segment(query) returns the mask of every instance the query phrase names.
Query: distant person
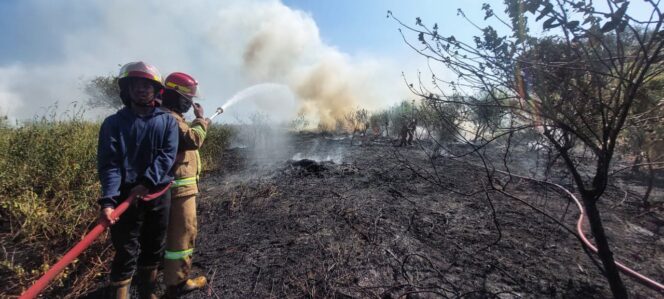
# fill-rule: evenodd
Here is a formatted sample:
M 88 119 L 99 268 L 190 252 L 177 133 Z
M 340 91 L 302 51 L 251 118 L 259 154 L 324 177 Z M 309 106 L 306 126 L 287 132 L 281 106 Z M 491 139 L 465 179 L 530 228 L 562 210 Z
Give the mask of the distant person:
M 408 142 L 407 141 L 407 140 L 409 129 L 406 123 L 403 123 L 401 127 L 399 135 L 400 137 L 399 147 L 406 146 Z
M 405 146 L 408 145 L 413 145 L 413 141 L 417 126 L 417 122 L 414 118 L 407 123 L 404 122 L 401 128 L 400 133 L 400 140 L 399 147 Z
M 97 166 L 103 194 L 99 200 L 101 208 L 99 221 L 111 225 L 111 239 L 116 253 L 111 266 L 109 290 L 111 298 L 130 298 L 129 290 L 133 275 L 138 270 L 140 298 L 156 298 L 154 292 L 157 281 L 158 267 L 163 258 L 171 199 L 169 187 L 173 179 L 171 170 L 176 158 L 178 142 L 177 122 L 168 112 L 156 106 L 155 97 L 163 88 L 160 74 L 156 68 L 142 62 L 131 62 L 122 67 L 119 76 L 120 97 L 124 105 L 117 113 L 105 119 L 100 129 L 98 147 Z M 118 218 L 111 218 L 111 212 L 131 194 L 136 194 L 136 201 Z M 157 198 L 148 201 L 143 199 L 148 195 L 160 194 Z
M 407 144 L 409 145 L 413 145 L 413 143 L 412 143 L 417 127 L 417 123 L 415 119 L 413 119 L 409 124 L 407 130 L 408 128 L 408 133 L 407 131 L 408 137 Z
M 178 123 L 179 144 L 177 157 L 174 168 L 175 181 L 171 190 L 172 196 L 169 226 L 167 236 L 164 271 L 164 280 L 167 287 L 166 292 L 166 298 L 178 298 L 181 294 L 202 288 L 208 283 L 204 275 L 189 280 L 192 264 L 192 259 L 197 231 L 196 203 L 195 199 L 198 192 L 197 185 L 201 169 L 201 162 L 198 150 L 203 144 L 206 136 L 209 120 L 205 119 L 203 108 L 193 101 L 197 94 L 197 81 L 188 74 L 176 72 L 169 75 L 166 79 L 162 105 L 169 110 Z M 183 115 L 193 107 L 195 118 L 190 127 L 186 122 Z

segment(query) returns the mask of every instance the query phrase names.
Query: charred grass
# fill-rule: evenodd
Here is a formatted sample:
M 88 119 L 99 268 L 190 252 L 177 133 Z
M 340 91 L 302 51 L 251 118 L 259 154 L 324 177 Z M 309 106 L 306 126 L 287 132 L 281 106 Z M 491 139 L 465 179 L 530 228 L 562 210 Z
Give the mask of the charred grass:
M 547 186 L 527 181 L 514 181 L 507 190 L 511 197 L 496 191 L 484 192 L 487 182 L 483 172 L 461 161 L 442 158 L 432 162 L 415 148 L 395 149 L 388 140 L 379 140 L 365 146 L 346 146 L 343 163 L 318 162 L 316 167 L 305 167 L 296 161 L 286 161 L 270 173 L 243 177 L 237 172 L 247 171 L 241 149 L 227 156 L 235 171 L 217 173 L 205 179 L 200 207 L 200 229 L 196 260 L 197 269 L 212 279 L 207 291 L 190 294 L 190 298 L 408 298 L 579 297 L 590 298 L 611 296 L 605 280 L 574 234 L 560 224 L 573 229 L 578 212 L 569 199 Z M 646 238 L 609 222 L 612 241 L 618 252 L 643 273 L 662 281 L 662 268 L 661 231 Z M 652 221 L 643 219 L 635 208 L 609 208 L 623 199 L 608 193 L 604 209 L 608 218 L 617 218 L 640 227 L 652 227 Z M 624 277 L 632 295 L 649 297 L 657 295 Z M 427 169 L 433 174 L 435 165 L 442 184 L 432 184 L 413 169 Z M 349 142 L 327 140 L 328 145 L 334 147 Z M 622 205 L 634 205 L 639 200 L 629 197 Z M 308 136 L 299 146 L 307 147 Z M 535 211 L 532 207 L 545 211 L 547 215 Z

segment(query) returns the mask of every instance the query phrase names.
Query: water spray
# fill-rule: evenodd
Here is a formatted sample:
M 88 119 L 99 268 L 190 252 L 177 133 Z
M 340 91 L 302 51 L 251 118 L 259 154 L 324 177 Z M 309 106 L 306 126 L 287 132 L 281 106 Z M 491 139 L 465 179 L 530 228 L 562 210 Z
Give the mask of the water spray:
M 280 90 L 286 90 L 290 93 L 290 89 L 285 85 L 273 83 L 260 83 L 262 84 L 257 84 L 244 89 L 238 92 L 234 95 L 225 103 L 220 107 L 216 109 L 214 114 L 208 118 L 211 120 L 215 117 L 221 114 L 231 106 L 242 100 L 258 95 L 263 94 L 273 94 Z
M 238 92 L 234 95 L 225 103 L 220 107 L 225 110 L 229 107 L 241 101 L 258 95 L 265 94 L 274 94 L 275 92 L 284 91 L 284 90 L 291 94 L 290 88 L 286 85 L 274 83 L 260 83 L 246 88 Z

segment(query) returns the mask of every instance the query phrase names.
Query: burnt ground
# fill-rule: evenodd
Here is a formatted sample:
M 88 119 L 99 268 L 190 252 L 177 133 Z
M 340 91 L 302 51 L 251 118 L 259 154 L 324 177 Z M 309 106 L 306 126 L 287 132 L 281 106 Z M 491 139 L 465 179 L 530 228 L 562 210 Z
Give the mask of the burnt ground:
M 512 197 L 493 191 L 485 192 L 486 176 L 481 170 L 462 161 L 443 157 L 431 162 L 418 147 L 394 148 L 389 140 L 378 140 L 366 145 L 350 146 L 349 141 L 315 135 L 298 135 L 284 157 L 294 157 L 299 160 L 276 159 L 272 168 L 261 167 L 251 157 L 250 150 L 236 148 L 225 152 L 223 170 L 203 177 L 199 205 L 199 234 L 195 257 L 196 271 L 206 274 L 211 281 L 207 290 L 189 294 L 187 298 L 299 298 L 303 297 L 368 298 L 520 297 L 533 298 L 552 297 L 597 298 L 610 296 L 607 283 L 576 237 L 554 221 L 528 207 L 525 203 L 545 212 L 571 229 L 575 226 L 578 210 L 570 200 L 555 190 L 534 182 L 514 179 L 506 190 Z M 620 260 L 658 281 L 664 281 L 664 212 L 660 209 L 643 210 L 637 197 L 612 186 L 606 193 L 601 208 L 611 243 Z M 622 275 L 633 297 L 658 297 L 662 295 L 645 288 Z M 319 162 L 300 159 L 317 158 Z M 507 179 L 498 177 L 496 183 Z M 334 161 L 320 162 L 328 158 Z

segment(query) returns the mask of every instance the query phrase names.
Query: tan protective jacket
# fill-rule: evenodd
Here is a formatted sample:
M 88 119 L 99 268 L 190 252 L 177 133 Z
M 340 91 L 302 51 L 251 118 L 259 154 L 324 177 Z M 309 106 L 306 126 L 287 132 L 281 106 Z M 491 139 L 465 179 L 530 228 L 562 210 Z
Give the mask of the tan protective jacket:
M 197 118 L 193 121 L 191 126 L 189 126 L 182 115 L 173 111 L 170 111 L 178 123 L 179 138 L 178 153 L 174 166 L 174 174 L 175 180 L 172 186 L 171 193 L 172 198 L 194 195 L 198 193 L 197 184 L 201 170 L 201 160 L 198 150 L 202 145 L 206 137 L 208 123 L 202 118 Z

